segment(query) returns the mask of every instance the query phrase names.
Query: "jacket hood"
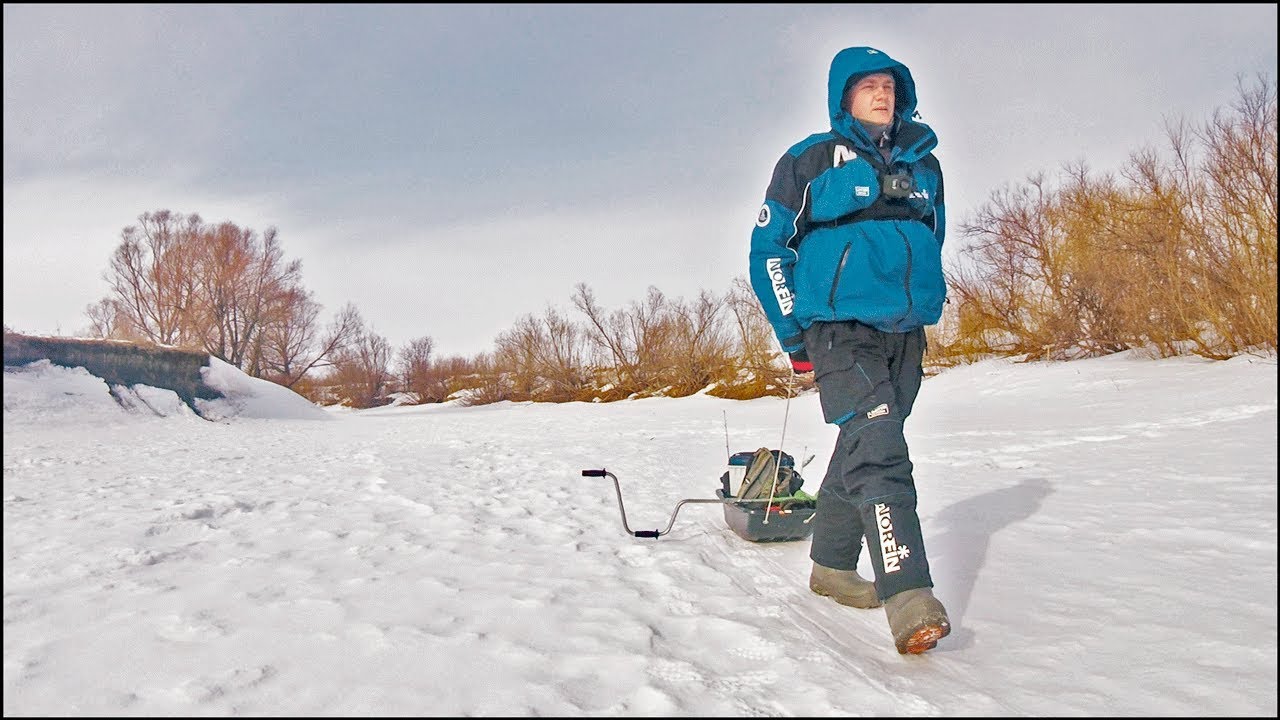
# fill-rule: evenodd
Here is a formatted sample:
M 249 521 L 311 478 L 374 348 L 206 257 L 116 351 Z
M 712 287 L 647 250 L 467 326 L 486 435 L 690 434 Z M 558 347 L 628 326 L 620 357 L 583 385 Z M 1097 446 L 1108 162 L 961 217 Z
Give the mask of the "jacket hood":
M 858 125 L 842 106 L 845 93 L 850 81 L 874 72 L 888 72 L 894 76 L 896 89 L 895 96 L 895 122 L 899 125 L 905 120 L 910 120 L 915 112 L 917 101 L 914 81 L 908 68 L 885 53 L 872 47 L 849 47 L 837 53 L 831 64 L 828 85 L 828 107 L 833 129 L 850 138 L 858 137 L 853 126 Z M 859 127 L 857 133 L 864 135 Z

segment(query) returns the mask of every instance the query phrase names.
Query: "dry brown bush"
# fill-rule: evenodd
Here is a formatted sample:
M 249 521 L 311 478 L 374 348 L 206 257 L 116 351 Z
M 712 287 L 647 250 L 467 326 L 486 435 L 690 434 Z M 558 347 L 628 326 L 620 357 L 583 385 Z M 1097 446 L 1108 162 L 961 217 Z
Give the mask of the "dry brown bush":
M 471 374 L 465 377 L 457 375 L 451 376 L 451 382 L 456 385 L 460 403 L 469 406 L 483 405 L 497 402 L 514 400 L 510 375 L 498 363 L 493 355 L 485 353 L 478 356 L 470 362 Z
M 1043 326 L 1045 320 L 1043 310 L 1059 281 L 1054 274 L 1060 264 L 1055 256 L 1057 244 L 1050 220 L 1052 197 L 1042 174 L 1031 177 L 1026 184 L 997 190 L 977 212 L 974 219 L 961 226 L 960 234 L 970 242 L 962 252 L 961 265 L 947 272 L 951 296 L 957 300 L 959 326 L 951 343 L 964 356 L 1031 352 L 1051 335 Z
M 1180 123 L 1168 125 L 1169 158 L 1148 149 L 1134 152 L 1117 177 L 1093 177 L 1082 164 L 1064 169 L 1059 187 L 1051 188 L 1041 173 L 1014 188 L 999 190 L 960 231 L 968 241 L 959 267 L 947 270 L 952 303 L 948 333 L 932 335 L 938 357 L 966 360 L 993 354 L 1051 358 L 1106 354 L 1133 348 L 1165 356 L 1190 351 L 1220 359 L 1256 349 L 1275 352 L 1277 335 L 1276 96 L 1274 83 L 1262 77 L 1255 87 L 1240 86 L 1240 98 L 1230 111 L 1217 111 L 1210 122 L 1195 131 Z
M 575 323 L 549 307 L 540 318 L 528 314 L 497 337 L 494 355 L 485 362 L 476 382 L 469 383 L 468 402 L 474 404 L 500 401 L 613 401 L 633 397 L 664 396 L 677 397 L 703 391 L 718 397 L 743 399 L 812 388 L 811 376 L 793 377 L 774 341 L 772 331 L 746 279 L 739 278 L 733 290 L 722 297 L 706 290 L 690 301 L 668 297 L 654 286 L 648 289 L 645 299 L 611 311 L 602 308 L 587 284 L 578 284 L 572 301 L 586 321 Z
M 669 298 L 656 287 L 650 287 L 643 302 L 633 302 L 626 307 L 609 312 L 600 307 L 591 288 L 579 283 L 573 298 L 574 305 L 586 316 L 585 332 L 592 351 L 590 368 L 595 379 L 596 397 L 603 400 L 646 395 L 683 396 L 706 390 L 713 395 L 732 394 L 741 382 L 739 331 L 732 323 L 749 323 L 751 318 L 738 316 L 742 308 L 734 309 L 733 293 L 723 297 L 704 289 L 691 301 Z
M 586 399 L 590 392 L 590 379 L 585 360 L 587 354 L 586 333 L 582 327 L 562 315 L 555 308 L 547 308 L 540 319 L 529 314 L 521 317 L 513 328 L 500 334 L 495 341 L 495 364 L 506 372 L 511 399 L 561 402 Z
M 338 350 L 333 357 L 331 370 L 326 377 L 326 386 L 343 402 L 357 408 L 367 408 L 385 404 L 392 376 L 390 365 L 393 353 L 388 339 L 367 328 L 357 313 L 353 321 L 355 340 Z
M 1228 109 L 1215 112 L 1211 120 L 1190 134 L 1198 142 L 1203 156 L 1195 162 L 1185 134 L 1171 128 L 1170 135 L 1180 161 L 1172 174 L 1181 180 L 1186 198 L 1186 230 L 1188 234 L 1190 283 L 1194 291 L 1188 298 L 1186 312 L 1203 331 L 1191 339 L 1198 354 L 1221 359 L 1259 348 L 1275 351 L 1277 342 L 1277 99 L 1275 82 L 1261 76 L 1253 87 L 1240 84 L 1238 100 Z
M 726 326 L 724 310 L 725 302 L 714 293 L 704 290 L 694 300 L 687 302 L 681 299 L 671 301 L 670 321 L 673 326 L 673 342 L 667 347 L 670 355 L 667 359 L 669 371 L 666 381 L 671 389 L 666 394 L 673 396 L 689 395 L 710 387 L 727 383 L 735 378 L 737 370 L 735 360 L 736 349 L 733 335 Z
M 489 371 L 492 366 L 492 355 L 488 353 L 481 353 L 472 358 L 455 355 L 446 357 L 433 364 L 433 370 L 443 375 L 447 380 L 448 393 L 446 399 L 479 385 L 484 373 Z
M 403 390 L 415 395 L 419 403 L 441 403 L 448 395 L 447 378 L 441 377 L 439 373 L 433 372 L 432 355 L 434 348 L 434 340 L 429 336 L 422 336 L 407 343 L 397 354 L 397 365 L 398 379 Z
M 573 303 L 587 318 L 588 338 L 593 350 L 593 365 L 605 371 L 606 386 L 615 392 L 631 394 L 652 392 L 663 388 L 664 359 L 670 356 L 674 333 L 665 296 L 656 287 L 650 287 L 644 302 L 633 301 L 628 308 L 607 312 L 599 306 L 593 291 L 583 282 L 575 287 Z
M 789 359 L 783 356 L 775 339 L 774 334 L 746 276 L 736 276 L 724 301 L 731 317 L 735 338 L 731 374 L 709 394 L 729 399 L 748 399 L 770 395 L 785 394 L 787 387 L 806 389 L 812 386 L 811 376 L 791 377 Z

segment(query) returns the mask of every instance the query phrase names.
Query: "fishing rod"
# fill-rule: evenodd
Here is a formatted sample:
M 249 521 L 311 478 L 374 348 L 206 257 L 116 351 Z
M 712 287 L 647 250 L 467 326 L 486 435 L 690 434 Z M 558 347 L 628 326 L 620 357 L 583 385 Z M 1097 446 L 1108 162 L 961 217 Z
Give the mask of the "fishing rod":
M 770 488 L 769 504 L 766 508 L 763 524 L 768 525 L 770 513 L 784 454 L 783 451 L 790 405 L 795 376 L 795 369 L 792 365 L 788 383 L 784 412 L 784 419 L 782 427 L 782 435 L 779 443 L 778 454 L 773 481 Z

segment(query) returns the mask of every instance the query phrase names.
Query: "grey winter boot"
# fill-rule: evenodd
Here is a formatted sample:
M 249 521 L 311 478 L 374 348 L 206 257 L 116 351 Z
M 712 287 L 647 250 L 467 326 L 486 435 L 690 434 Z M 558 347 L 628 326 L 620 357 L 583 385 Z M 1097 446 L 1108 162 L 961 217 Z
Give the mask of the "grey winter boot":
M 902 591 L 886 599 L 884 604 L 889 625 L 899 654 L 919 654 L 935 647 L 938 641 L 950 633 L 950 623 L 944 607 L 933 595 L 931 588 L 925 587 Z
M 860 608 L 875 608 L 881 605 L 876 592 L 874 582 L 863 579 L 855 570 L 837 570 L 814 563 L 809 582 L 810 590 L 817 594 L 831 597 L 840 604 Z

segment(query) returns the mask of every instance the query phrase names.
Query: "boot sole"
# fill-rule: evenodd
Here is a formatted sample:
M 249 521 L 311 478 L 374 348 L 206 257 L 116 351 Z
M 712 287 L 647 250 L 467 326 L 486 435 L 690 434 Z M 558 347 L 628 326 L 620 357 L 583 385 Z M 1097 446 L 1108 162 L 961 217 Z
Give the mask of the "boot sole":
M 860 609 L 871 609 L 881 607 L 882 603 L 874 595 L 872 600 L 863 600 L 854 598 L 850 596 L 831 593 L 817 586 L 810 585 L 811 591 L 818 595 L 831 598 L 839 604 Z
M 920 654 L 936 647 L 937 641 L 947 636 L 950 631 L 950 624 L 927 624 L 916 630 L 897 648 L 900 654 Z

